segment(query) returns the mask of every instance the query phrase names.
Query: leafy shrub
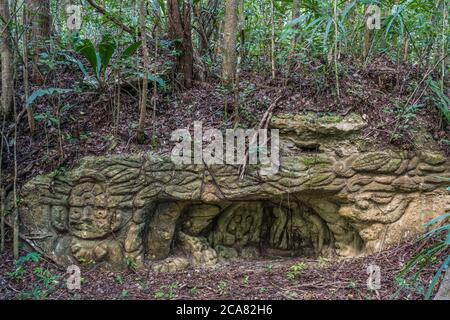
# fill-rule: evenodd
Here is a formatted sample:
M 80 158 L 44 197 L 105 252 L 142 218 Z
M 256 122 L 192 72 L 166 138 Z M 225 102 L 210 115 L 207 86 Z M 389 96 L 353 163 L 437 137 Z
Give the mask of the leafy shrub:
M 450 253 L 448 253 L 450 248 L 450 224 L 449 220 L 450 216 L 450 212 L 449 212 L 431 220 L 425 224 L 425 227 L 429 227 L 436 224 L 437 226 L 430 231 L 421 236 L 422 239 L 441 236 L 442 235 L 444 240 L 438 242 L 424 249 L 407 263 L 401 270 L 396 279 L 400 286 L 404 288 L 411 286 L 405 278 L 406 274 L 414 268 L 418 268 L 411 277 L 412 283 L 414 284 L 422 273 L 424 269 L 436 263 L 437 259 L 444 252 L 448 252 L 443 256 L 443 261 L 434 275 L 425 293 L 425 299 L 429 300 L 430 299 L 434 289 L 444 271 L 448 269 L 450 264 Z M 421 288 L 419 288 L 419 292 L 422 292 Z
M 124 49 L 118 56 L 115 63 L 111 64 L 111 59 L 117 52 L 117 44 L 115 39 L 111 35 L 107 34 L 104 36 L 96 49 L 91 40 L 87 39 L 80 40 L 76 48 L 77 52 L 87 59 L 91 67 L 96 80 L 99 87 L 103 89 L 109 78 L 111 70 L 122 64 L 125 60 L 134 54 L 142 44 L 142 41 L 135 42 Z M 87 79 L 90 77 L 86 69 L 82 63 L 73 57 L 69 57 L 70 60 L 78 65 L 81 70 Z

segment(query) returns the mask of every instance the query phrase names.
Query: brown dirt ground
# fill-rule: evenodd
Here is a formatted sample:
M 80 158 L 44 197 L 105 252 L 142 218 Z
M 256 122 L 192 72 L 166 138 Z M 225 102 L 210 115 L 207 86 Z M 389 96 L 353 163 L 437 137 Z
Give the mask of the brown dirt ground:
M 125 299 L 147 300 L 162 299 L 181 299 L 260 300 L 276 300 L 281 299 L 304 300 L 316 299 L 325 300 L 380 300 L 403 299 L 414 300 L 423 299 L 424 295 L 420 291 L 421 287 L 426 289 L 442 257 L 448 253 L 443 252 L 433 265 L 425 269 L 414 285 L 401 285 L 396 279 L 399 270 L 414 256 L 426 246 L 433 244 L 437 240 L 411 241 L 370 256 L 352 259 L 344 259 L 333 263 L 327 260 L 290 259 L 247 261 L 224 261 L 212 269 L 201 268 L 172 273 L 153 273 L 150 268 L 138 271 L 133 270 L 117 271 L 106 270 L 103 264 L 83 266 L 81 272 L 82 280 L 81 291 L 70 291 L 66 289 L 66 275 L 65 270 L 42 256 L 39 262 L 26 262 L 24 266 L 25 271 L 21 279 L 14 279 L 9 273 L 15 270 L 15 265 L 10 248 L 0 256 L 0 299 L 33 299 L 29 296 L 33 291 L 43 295 L 37 295 L 38 299 L 106 299 L 110 300 Z M 381 267 L 381 289 L 373 292 L 367 288 L 367 269 L 370 263 Z M 32 271 L 37 267 L 48 269 L 52 275 L 58 276 L 58 283 L 47 289 L 43 289 L 42 283 Z M 299 262 L 305 263 L 306 268 L 298 273 L 295 278 L 291 278 L 292 266 Z M 174 285 L 171 296 L 168 286 Z

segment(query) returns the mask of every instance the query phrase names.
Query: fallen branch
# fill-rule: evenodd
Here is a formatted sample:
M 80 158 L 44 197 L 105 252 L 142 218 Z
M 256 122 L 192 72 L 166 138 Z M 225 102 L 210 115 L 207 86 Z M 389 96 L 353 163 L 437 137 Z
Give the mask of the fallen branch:
M 205 161 L 203 159 L 203 163 L 206 169 L 210 175 L 212 179 L 212 181 L 216 189 L 220 194 L 222 197 L 222 199 L 226 200 L 227 198 L 227 197 L 223 192 L 218 184 L 213 172 L 210 169 L 207 165 Z M 203 181 L 202 182 L 203 184 Z
M 269 107 L 264 114 L 257 128 L 256 129 L 256 134 L 254 134 L 251 141 L 249 141 L 249 146 L 255 143 L 255 139 L 257 139 L 258 135 L 258 130 L 263 129 L 267 129 L 273 115 L 274 110 L 278 105 L 280 101 L 284 98 L 284 95 L 280 95 Z M 241 180 L 244 178 L 245 171 L 246 169 L 247 161 L 249 154 L 249 149 L 246 145 L 246 150 L 242 166 L 241 166 L 239 175 Z
M 109 20 L 118 26 L 123 30 L 128 33 L 129 33 L 134 36 L 136 35 L 136 31 L 126 25 L 117 18 L 107 12 L 105 8 L 99 5 L 95 2 L 92 0 L 87 0 L 88 3 L 98 12 L 103 15 Z
M 52 262 L 56 265 L 59 266 L 63 266 L 62 264 L 58 262 L 54 259 L 48 255 L 31 240 L 23 234 L 19 233 L 19 238 L 23 240 L 26 243 L 34 250 L 39 253 L 39 254 Z M 13 225 L 7 221 L 5 221 L 5 223 L 8 227 L 13 228 Z

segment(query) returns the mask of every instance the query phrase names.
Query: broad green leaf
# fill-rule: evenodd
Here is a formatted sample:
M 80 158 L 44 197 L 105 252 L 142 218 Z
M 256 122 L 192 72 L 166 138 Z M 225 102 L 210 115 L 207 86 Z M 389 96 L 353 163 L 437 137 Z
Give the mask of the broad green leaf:
M 425 224 L 423 225 L 426 227 L 431 225 L 448 217 L 450 217 L 450 213 L 445 213 L 445 214 L 435 218 L 431 220 Z
M 450 106 L 450 100 L 447 96 L 447 95 L 443 93 L 438 83 L 435 81 L 430 77 L 427 81 L 427 84 L 431 89 L 438 99 L 435 103 L 438 108 L 448 123 L 450 123 L 450 111 L 448 106 Z
M 326 30 L 324 34 L 323 41 L 323 45 L 326 46 L 328 41 L 328 37 L 330 33 L 331 27 L 333 23 L 333 18 L 331 17 L 329 17 L 327 23 Z
M 161 88 L 162 88 L 166 87 L 166 84 L 164 80 L 158 76 L 157 75 L 149 74 L 147 76 L 147 80 L 151 82 L 155 82 L 158 83 Z M 139 78 L 141 78 L 142 79 L 144 75 L 142 74 L 144 73 L 138 73 Z
M 434 229 L 426 233 L 422 236 L 424 238 L 429 237 L 437 233 L 439 233 L 446 230 L 450 230 L 450 224 L 448 224 Z
M 99 72 L 101 65 L 99 56 L 95 49 L 95 48 L 91 40 L 87 39 L 80 40 L 80 44 L 77 48 L 77 52 L 81 54 L 87 59 L 91 66 L 98 80 L 100 78 L 100 74 Z
M 148 75 L 148 80 L 153 82 L 157 82 L 163 89 L 166 85 L 165 81 L 161 78 L 157 76 L 155 76 L 151 74 Z
M 44 89 L 39 89 L 34 91 L 28 98 L 26 102 L 26 106 L 28 107 L 33 104 L 34 101 L 39 97 L 46 95 L 51 95 L 57 93 L 59 94 L 72 92 L 73 91 L 72 89 L 52 88 L 48 88 Z
M 134 54 L 142 44 L 142 41 L 137 41 L 126 48 L 123 52 L 119 58 L 119 61 L 123 61 L 125 60 Z
M 425 299 L 428 300 L 430 299 L 436 284 L 438 281 L 441 275 L 444 270 L 448 269 L 450 261 L 450 255 L 445 259 L 444 263 L 443 263 L 435 274 L 433 278 L 425 296 Z
M 88 78 L 89 76 L 88 72 L 83 63 L 77 59 L 67 54 L 63 54 L 66 59 L 67 60 L 74 63 L 79 67 L 85 78 Z
M 112 36 L 108 34 L 107 34 L 103 36 L 98 48 L 98 52 L 100 57 L 101 67 L 100 69 L 104 71 L 108 68 L 111 58 L 116 50 L 117 46 L 116 42 Z

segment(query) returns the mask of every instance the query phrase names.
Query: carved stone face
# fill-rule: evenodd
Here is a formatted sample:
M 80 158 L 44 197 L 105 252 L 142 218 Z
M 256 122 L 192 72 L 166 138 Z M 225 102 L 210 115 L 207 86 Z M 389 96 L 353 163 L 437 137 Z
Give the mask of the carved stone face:
M 71 233 L 76 236 L 83 239 L 92 239 L 101 238 L 115 231 L 120 227 L 121 219 L 121 215 L 117 209 L 108 207 L 109 203 L 108 199 L 101 185 L 90 183 L 83 183 L 73 188 L 72 193 L 69 199 L 70 208 L 69 213 L 69 225 Z
M 67 223 L 68 211 L 67 207 L 58 205 L 56 205 L 51 207 L 51 219 L 53 227 L 57 230 L 61 232 L 63 232 L 67 230 Z
M 218 221 L 218 225 L 214 231 L 212 237 L 214 244 L 217 244 L 229 246 L 237 246 L 244 247 L 250 242 L 258 242 L 262 215 L 262 208 L 260 204 L 247 203 L 243 204 L 241 203 L 228 208 Z

